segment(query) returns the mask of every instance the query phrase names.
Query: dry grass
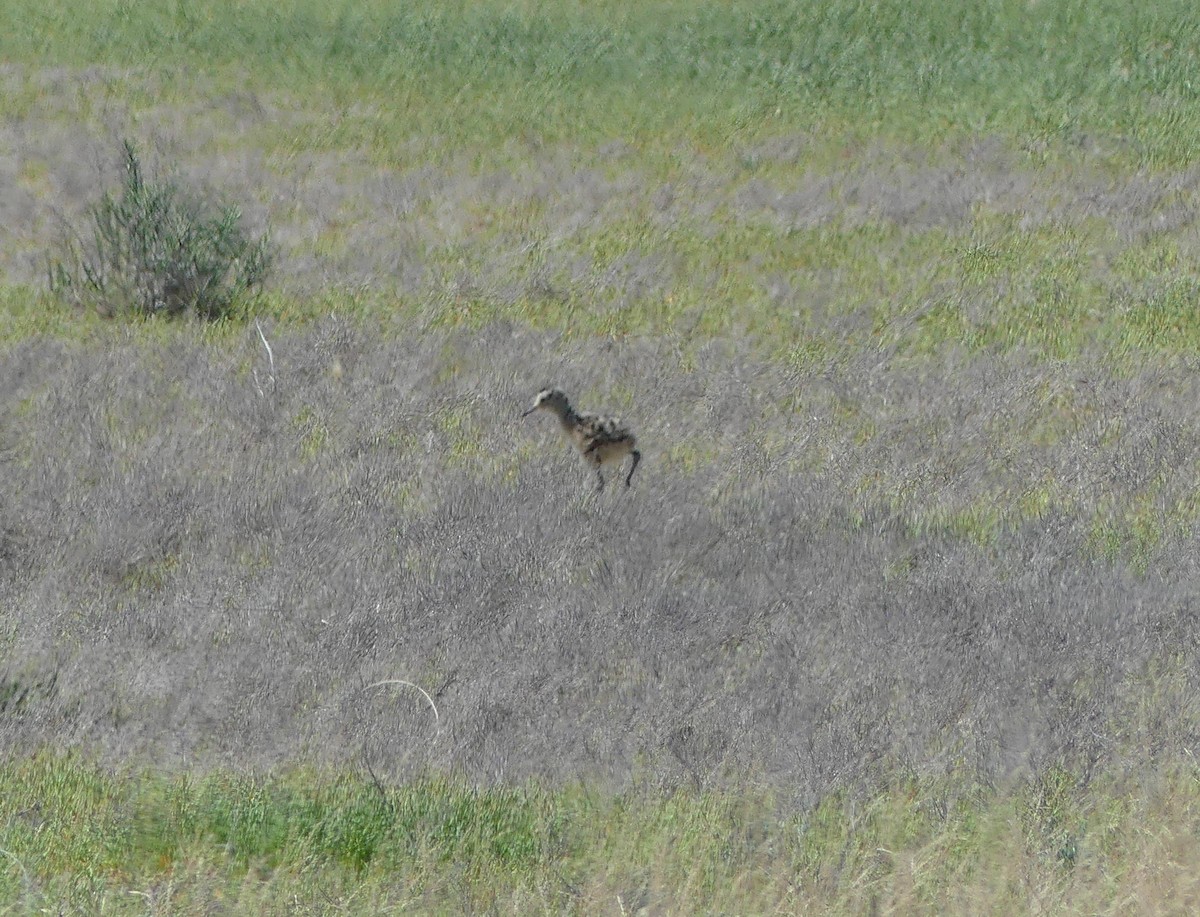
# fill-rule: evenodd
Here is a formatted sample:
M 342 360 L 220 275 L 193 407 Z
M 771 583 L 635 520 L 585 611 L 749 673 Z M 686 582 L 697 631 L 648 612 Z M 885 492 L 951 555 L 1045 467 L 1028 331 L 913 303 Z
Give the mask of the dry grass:
M 4 498 L 9 677 L 26 684 L 54 682 L 5 728 L 13 743 L 71 743 L 171 762 L 352 762 L 368 740 L 396 775 L 437 766 L 488 780 L 595 777 L 623 784 L 641 770 L 696 786 L 722 785 L 747 769 L 809 801 L 868 776 L 886 758 L 998 780 L 1059 758 L 1092 771 L 1154 747 L 1169 755 L 1191 749 L 1196 727 L 1191 600 L 1197 417 L 1180 376 L 1158 368 L 1121 380 L 1088 363 L 1055 365 L 1005 358 L 888 363 L 875 355 L 802 373 L 714 343 L 693 371 L 679 370 L 672 342 L 628 341 L 603 350 L 500 324 L 476 332 L 427 330 L 402 339 L 332 318 L 303 331 L 268 327 L 276 386 L 261 385 L 269 360 L 255 327 L 222 334 L 189 327 L 134 336 L 109 328 L 102 347 L 40 339 L 11 346 L 0 370 L 9 487 Z M 558 433 L 519 423 L 535 380 L 555 379 L 635 420 L 646 456 L 633 491 L 595 496 Z M 443 718 L 437 740 L 423 700 L 363 703 L 363 687 L 401 673 L 431 695 Z

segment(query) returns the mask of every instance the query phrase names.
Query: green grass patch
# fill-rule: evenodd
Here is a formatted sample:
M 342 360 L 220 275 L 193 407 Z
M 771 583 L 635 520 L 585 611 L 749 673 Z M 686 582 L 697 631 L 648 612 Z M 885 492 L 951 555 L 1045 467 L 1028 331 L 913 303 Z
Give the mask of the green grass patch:
M 348 115 L 327 130 L 332 144 L 367 141 L 381 152 L 406 137 L 440 138 L 449 145 L 536 136 L 550 142 L 624 136 L 662 138 L 682 133 L 706 146 L 780 127 L 854 135 L 852 128 L 897 139 L 938 141 L 967 134 L 999 132 L 1042 156 L 1074 147 L 1090 134 L 1119 138 L 1112 155 L 1154 165 L 1190 162 L 1200 120 L 1194 110 L 1200 16 L 1183 0 L 1164 0 L 1135 8 L 1118 1 L 950 5 L 933 2 L 732 3 L 700 7 L 668 0 L 647 5 L 618 0 L 601 4 L 418 3 L 239 3 L 228 0 L 146 8 L 115 0 L 76 6 L 15 0 L 0 15 L 6 60 L 67 67 L 100 65 L 166 75 L 200 69 L 215 88 L 285 89 L 296 99 L 323 99 Z M 188 93 L 181 78 L 167 92 Z
M 1060 764 L 1051 764 L 1004 790 L 962 780 L 901 775 L 872 793 L 842 791 L 799 813 L 766 794 L 632 790 L 622 794 L 540 786 L 477 788 L 436 776 L 390 787 L 347 774 L 248 775 L 219 772 L 197 775 L 106 769 L 74 756 L 42 755 L 11 760 L 0 768 L 0 900 L 5 906 L 91 908 L 102 900 L 110 913 L 135 913 L 150 893 L 171 910 L 194 909 L 221 899 L 231 913 L 282 912 L 268 901 L 312 901 L 321 888 L 328 909 L 361 914 L 406 903 L 422 912 L 466 905 L 544 914 L 620 907 L 677 913 L 722 910 L 820 909 L 829 913 L 859 913 L 871 907 L 942 913 L 1006 907 L 1020 911 L 1049 899 L 1064 913 L 1112 907 L 1155 874 L 1160 896 L 1195 894 L 1195 849 L 1182 842 L 1195 831 L 1200 779 L 1192 765 L 1131 784 L 1082 777 Z

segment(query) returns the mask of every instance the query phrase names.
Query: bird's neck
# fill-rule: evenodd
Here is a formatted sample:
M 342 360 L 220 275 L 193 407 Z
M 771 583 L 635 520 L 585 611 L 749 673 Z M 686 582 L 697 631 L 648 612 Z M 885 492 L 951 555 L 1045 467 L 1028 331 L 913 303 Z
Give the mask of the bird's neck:
M 578 416 L 574 410 L 568 405 L 560 411 L 556 412 L 560 423 L 564 428 L 569 430 L 575 427 L 578 420 Z

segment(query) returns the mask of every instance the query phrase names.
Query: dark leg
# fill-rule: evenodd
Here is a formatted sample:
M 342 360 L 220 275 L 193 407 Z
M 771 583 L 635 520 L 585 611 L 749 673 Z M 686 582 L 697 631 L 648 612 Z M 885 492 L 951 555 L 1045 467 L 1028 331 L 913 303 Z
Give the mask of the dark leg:
M 602 492 L 604 488 L 605 483 L 600 464 L 596 464 L 596 471 L 598 479 L 597 493 Z
M 635 470 L 640 461 L 641 455 L 638 450 L 632 450 L 631 454 L 633 459 L 633 462 L 625 482 L 626 486 L 629 487 Z

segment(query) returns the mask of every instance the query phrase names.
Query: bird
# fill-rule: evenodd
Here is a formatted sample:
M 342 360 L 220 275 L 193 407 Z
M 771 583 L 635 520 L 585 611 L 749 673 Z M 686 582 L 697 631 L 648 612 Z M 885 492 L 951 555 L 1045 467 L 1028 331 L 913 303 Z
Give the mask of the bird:
M 625 481 L 626 488 L 630 486 L 633 475 L 641 459 L 641 454 L 636 447 L 636 436 L 615 417 L 576 412 L 571 405 L 566 394 L 558 388 L 545 388 L 536 395 L 531 406 L 521 416 L 525 417 L 540 409 L 550 412 L 557 417 L 564 432 L 585 460 L 595 468 L 598 480 L 597 492 L 603 491 L 605 484 L 602 468 L 604 464 L 621 462 L 627 455 L 632 456 L 632 463 Z

